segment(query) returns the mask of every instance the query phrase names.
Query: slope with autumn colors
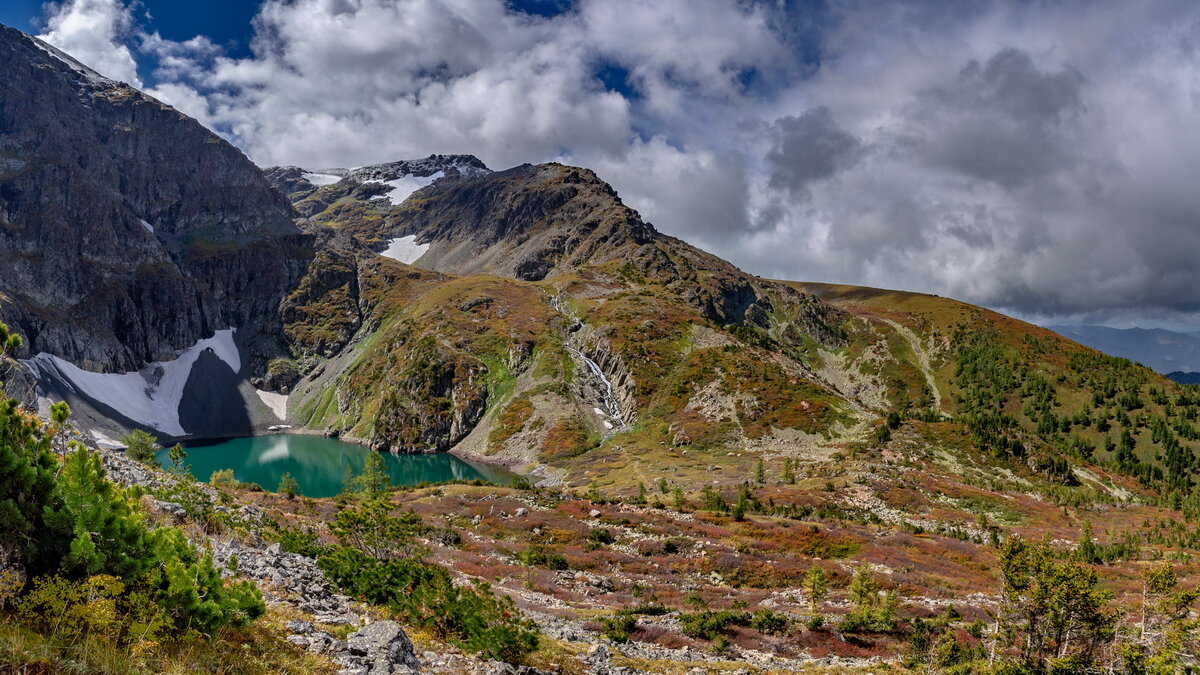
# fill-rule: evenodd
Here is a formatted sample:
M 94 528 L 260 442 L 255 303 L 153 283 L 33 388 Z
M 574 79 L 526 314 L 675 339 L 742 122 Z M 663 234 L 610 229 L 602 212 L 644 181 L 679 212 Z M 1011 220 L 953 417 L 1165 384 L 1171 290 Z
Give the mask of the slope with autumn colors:
M 336 352 L 336 368 L 299 380 L 291 409 L 296 421 L 402 451 L 454 450 L 538 472 L 552 482 L 633 484 L 664 474 L 705 482 L 723 475 L 736 482 L 761 458 L 820 457 L 883 436 L 878 427 L 890 415 L 957 432 L 964 446 L 986 448 L 995 464 L 1022 469 L 1057 485 L 1120 493 L 1107 476 L 1131 475 L 1151 489 L 1182 494 L 1190 484 L 1197 434 L 1189 429 L 1195 409 L 1189 391 L 1139 366 L 1100 354 L 1036 327 L 965 303 L 919 294 L 761 279 L 654 229 L 624 204 L 610 187 L 586 169 L 550 164 L 501 171 L 450 172 L 396 204 L 373 197 L 373 182 L 348 177 L 297 194 L 324 207 L 310 218 L 331 236 L 386 254 L 392 241 L 411 240 L 409 265 L 360 253 L 375 270 L 394 269 L 381 286 L 374 272 L 320 296 L 308 295 L 309 318 L 287 324 L 295 348 L 319 360 Z M 372 307 L 369 318 L 341 330 L 334 349 L 305 335 L 323 334 L 322 319 L 353 314 L 322 306 L 325 300 Z M 1169 433 L 1170 454 L 1160 447 Z M 398 396 L 385 383 L 399 383 Z
M 986 308 L 919 293 L 762 279 L 653 228 L 590 169 L 546 163 L 493 171 L 473 156 L 442 155 L 351 169 L 282 167 L 263 171 L 193 120 L 14 31 L 0 28 L 0 60 L 17 76 L 0 84 L 0 255 L 12 264 L 0 284 L 0 313 L 28 342 L 0 359 L 0 376 L 51 424 L 11 403 L 3 416 L 23 445 L 4 440 L 2 512 L 27 535 L 56 508 L 56 463 L 67 456 L 100 487 L 99 465 L 136 490 L 104 500 L 135 544 L 166 521 L 268 595 L 267 621 L 202 645 L 216 654 L 240 653 L 235 670 L 332 670 L 369 653 L 349 643 L 384 634 L 388 669 L 418 659 L 405 630 L 420 644 L 422 668 L 438 673 L 843 672 L 1080 672 L 1080 664 L 1136 673 L 1139 654 L 1170 655 L 1158 673 L 1193 664 L 1192 595 L 1169 595 L 1164 560 L 1190 589 L 1199 544 L 1200 392 Z M 400 453 L 449 452 L 510 467 L 525 479 L 513 485 L 449 484 L 392 491 L 379 473 L 330 500 L 269 492 L 217 472 L 206 488 L 189 479 L 178 450 L 172 477 L 135 462 L 114 439 L 135 426 L 155 432 L 159 441 L 268 432 L 289 426 Z M 0 606 L 0 665 L 63 670 L 103 639 L 58 640 L 33 611 Z M 1036 564 L 1080 607 L 1045 658 L 1022 655 L 1031 587 L 1012 580 Z M 83 655 L 170 672 L 205 656 L 181 641 L 168 652 L 111 649 Z M 71 583 L 95 580 L 106 560 L 80 572 L 72 556 L 109 547 L 81 525 L 64 564 Z M 524 664 L 496 665 L 479 608 L 521 640 L 502 655 Z M 25 575 L 30 548 L 0 539 L 0 572 Z M 180 542 L 180 556 L 198 555 L 214 588 L 223 584 L 209 558 Z M 71 454 L 66 439 L 107 447 L 95 458 Z M 37 94 L 61 103 L 57 118 L 36 115 Z M 47 504 L 33 504 L 23 476 L 36 477 Z M 26 593 L 0 584 L 0 604 Z M 1121 607 L 1137 607 L 1153 618 L 1139 622 Z M 102 592 L 133 601 L 103 578 Z M 64 423 L 59 398 L 77 411 Z M 362 621 L 377 627 L 352 639 Z

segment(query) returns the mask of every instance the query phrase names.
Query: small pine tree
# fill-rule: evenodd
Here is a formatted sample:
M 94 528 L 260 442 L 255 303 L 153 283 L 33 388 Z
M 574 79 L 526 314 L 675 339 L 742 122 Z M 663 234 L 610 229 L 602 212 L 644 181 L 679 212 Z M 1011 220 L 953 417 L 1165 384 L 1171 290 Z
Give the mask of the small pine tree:
M 1193 619 L 1193 608 L 1200 599 L 1200 589 L 1178 589 L 1178 577 L 1169 563 L 1162 563 L 1145 570 L 1143 578 L 1143 594 L 1140 621 L 1133 639 L 1118 645 L 1118 650 L 1127 665 L 1127 673 L 1167 673 L 1186 672 L 1200 641 L 1200 623 Z
M 176 443 L 168 452 L 168 460 L 169 464 L 168 471 L 180 477 L 190 477 L 190 465 L 186 464 L 188 455 L 180 443 Z
M 891 440 L 891 429 L 886 424 L 878 426 L 873 435 L 873 439 L 877 445 L 884 445 Z
M 66 423 L 71 413 L 69 405 L 64 400 L 50 405 L 50 415 L 52 427 L 60 430 Z
M 1060 562 L 1047 541 L 1028 543 L 1016 536 L 1008 538 L 1000 553 L 1000 564 L 1004 585 L 996 634 L 998 652 L 1012 646 L 1016 651 L 1017 664 L 1029 672 L 1083 672 L 1092 666 L 1104 647 L 1113 640 L 1117 613 L 1108 607 L 1112 593 L 1099 587 L 1099 577 L 1093 569 L 1071 560 Z
M 824 569 L 813 563 L 803 578 L 802 587 L 808 596 L 810 612 L 817 613 L 820 604 L 823 600 L 828 592 L 829 580 L 828 576 Z
M 632 502 L 635 504 L 643 505 L 647 503 L 647 491 L 644 482 L 639 481 L 638 486 L 638 493 Z
M 0 400 L 0 541 L 16 545 L 24 567 L 31 577 L 52 569 L 63 553 L 64 538 L 61 532 L 47 523 L 61 508 L 61 496 L 57 493 L 55 476 L 58 465 L 51 452 L 50 439 L 24 418 L 16 400 Z
M 376 559 L 397 559 L 417 557 L 424 552 L 414 539 L 421 526 L 420 517 L 411 512 L 403 512 L 397 515 L 393 515 L 389 504 L 380 498 L 361 501 L 338 512 L 329 528 L 344 547 L 356 549 Z
M 664 495 L 668 494 L 669 490 L 668 480 L 664 477 L 660 477 L 657 483 L 658 488 L 660 493 Z
M 868 606 L 877 598 L 878 586 L 868 567 L 864 565 L 859 567 L 852 578 L 848 591 L 852 602 L 858 607 Z
M 62 562 L 62 568 L 69 574 L 79 576 L 110 574 L 126 579 L 135 579 L 146 573 L 156 561 L 153 542 L 123 490 L 106 480 L 100 456 L 82 447 L 68 455 L 59 477 L 59 491 L 65 501 L 65 512 L 71 516 L 70 552 Z
M 680 487 L 676 486 L 672 492 L 672 504 L 674 509 L 679 510 L 683 510 L 688 506 L 683 492 Z
M 760 457 L 757 462 L 754 475 L 754 481 L 760 484 L 765 483 L 765 469 L 763 459 Z
M 143 429 L 135 429 L 120 440 L 126 447 L 125 454 L 138 462 L 146 464 L 154 464 L 156 460 L 157 447 L 154 437 Z
M 745 520 L 746 506 L 745 500 L 740 500 L 733 506 L 732 514 L 735 520 L 736 521 L 740 522 Z
M 343 475 L 341 492 L 337 495 L 336 499 L 339 504 L 344 504 L 353 498 L 359 489 L 359 486 L 352 468 L 349 464 L 345 465 Z
M 1080 540 L 1076 553 L 1077 558 L 1082 562 L 1090 564 L 1096 564 L 1101 562 L 1099 552 L 1093 538 L 1092 525 L 1089 518 L 1083 521 L 1081 529 Z
M 277 492 L 290 499 L 294 498 L 300 491 L 300 486 L 290 472 L 285 472 L 281 476 Z
M 22 346 L 23 340 L 19 334 L 10 332 L 9 327 L 0 321 L 0 357 L 6 357 L 10 355 Z
M 858 568 L 848 588 L 854 607 L 843 619 L 841 629 L 846 632 L 868 631 L 875 632 L 889 632 L 895 630 L 897 623 L 896 614 L 900 600 L 894 590 L 880 595 L 878 584 L 868 567 L 864 565 Z
M 369 498 L 377 498 L 387 494 L 391 487 L 391 479 L 386 467 L 386 463 L 381 453 L 374 451 L 368 453 L 362 474 L 357 479 L 362 492 Z
M 52 436 L 52 444 L 57 452 L 61 455 L 65 457 L 67 449 L 67 438 L 65 432 L 67 429 L 67 422 L 70 416 L 71 412 L 69 405 L 64 401 L 60 401 L 50 405 L 49 409 L 50 417 L 50 423 L 48 429 L 49 434 Z
M 785 458 L 783 467 L 782 482 L 786 484 L 795 484 L 796 480 L 795 469 L 795 461 L 791 458 Z

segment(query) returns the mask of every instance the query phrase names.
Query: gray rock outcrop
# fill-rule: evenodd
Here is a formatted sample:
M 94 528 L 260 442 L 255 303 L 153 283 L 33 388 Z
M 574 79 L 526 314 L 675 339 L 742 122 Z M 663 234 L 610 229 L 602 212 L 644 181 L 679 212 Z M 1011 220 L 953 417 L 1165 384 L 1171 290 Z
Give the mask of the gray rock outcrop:
M 302 273 L 311 255 L 290 204 L 243 154 L 192 119 L 122 83 L 105 79 L 65 54 L 14 29 L 0 26 L 0 185 L 0 317 L 27 339 L 21 357 L 47 351 L 92 371 L 125 372 L 174 357 L 175 352 L 224 327 L 252 328 L 272 320 L 280 301 Z
M 349 635 L 346 640 L 339 640 L 327 632 L 316 630 L 311 622 L 300 620 L 291 620 L 285 626 L 293 633 L 286 639 L 291 643 L 313 652 L 326 655 L 340 667 L 339 675 L 396 675 L 420 672 L 421 665 L 413 644 L 400 624 L 390 620 L 376 621 Z

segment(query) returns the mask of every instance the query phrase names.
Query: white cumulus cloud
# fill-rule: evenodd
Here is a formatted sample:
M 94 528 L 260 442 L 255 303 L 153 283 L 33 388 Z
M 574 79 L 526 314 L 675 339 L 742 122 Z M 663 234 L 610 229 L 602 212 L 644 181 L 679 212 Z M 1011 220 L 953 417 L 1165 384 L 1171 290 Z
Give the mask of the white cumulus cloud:
M 50 6 L 46 30 L 39 38 L 70 54 L 78 60 L 108 78 L 123 81 L 135 87 L 142 87 L 132 52 L 124 43 L 132 25 L 132 16 L 128 6 L 116 0 L 67 0 Z

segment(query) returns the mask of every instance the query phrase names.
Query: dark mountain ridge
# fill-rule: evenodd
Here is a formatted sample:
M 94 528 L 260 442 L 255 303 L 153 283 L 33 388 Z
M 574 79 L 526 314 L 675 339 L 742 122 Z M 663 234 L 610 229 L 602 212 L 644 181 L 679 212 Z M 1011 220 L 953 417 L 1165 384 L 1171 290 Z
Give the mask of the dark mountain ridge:
M 0 185 L 0 256 L 6 272 L 0 279 L 0 316 L 27 338 L 26 354 L 49 352 L 91 370 L 134 371 L 147 362 L 165 360 L 215 330 L 233 326 L 253 329 L 272 318 L 276 305 L 302 271 L 309 257 L 307 239 L 293 223 L 298 214 L 242 153 L 188 117 L 126 85 L 102 77 L 56 49 L 9 27 L 0 26 Z

